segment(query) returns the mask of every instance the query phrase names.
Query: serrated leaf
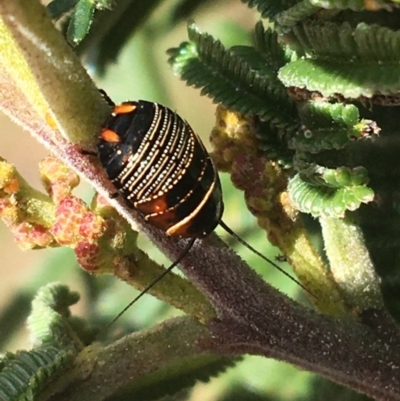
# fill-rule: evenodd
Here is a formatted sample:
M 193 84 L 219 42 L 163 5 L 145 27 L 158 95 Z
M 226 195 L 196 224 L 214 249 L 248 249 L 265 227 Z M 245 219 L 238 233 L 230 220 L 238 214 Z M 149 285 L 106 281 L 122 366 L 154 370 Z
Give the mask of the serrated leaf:
M 212 97 L 215 102 L 221 103 L 228 108 L 246 114 L 256 114 L 262 119 L 282 128 L 293 129 L 293 125 L 297 124 L 295 107 L 287 96 L 281 84 L 275 79 L 271 79 L 275 72 L 266 75 L 265 68 L 261 66 L 260 56 L 256 56 L 253 50 L 240 48 L 236 50 L 240 55 L 236 54 L 234 50 L 226 50 L 220 42 L 213 39 L 210 35 L 201 33 L 192 22 L 188 28 L 190 43 L 183 43 L 179 48 L 170 50 L 170 61 L 176 73 L 190 85 L 202 89 L 201 93 Z M 243 57 L 245 52 L 248 58 Z
M 286 96 L 286 90 L 277 77 L 277 72 L 280 68 L 272 64 L 274 64 L 268 60 L 268 57 L 263 54 L 259 53 L 255 48 L 248 46 L 234 46 L 229 49 L 231 54 L 234 55 L 243 60 L 245 60 L 249 67 L 252 71 L 256 72 L 265 79 L 274 80 L 278 89 L 279 87 L 284 93 Z
M 338 63 L 322 60 L 302 60 L 293 62 L 282 68 L 279 73 L 279 77 L 286 87 L 293 87 L 304 88 L 310 91 L 319 91 L 323 96 L 328 97 L 338 94 L 350 99 L 356 99 L 361 96 L 370 97 L 377 93 L 389 95 L 400 91 L 400 68 L 396 63 L 385 65 L 378 63 L 373 63 L 369 65 L 364 63 L 359 64 L 348 64 Z
M 309 23 L 299 24 L 293 28 L 293 33 L 304 52 L 309 54 L 313 58 L 318 58 L 329 59 L 333 61 L 341 61 L 345 64 L 363 61 L 373 65 L 374 62 L 398 62 L 400 59 L 400 32 L 388 28 L 373 24 L 360 23 L 354 27 L 348 23 L 338 24 L 330 22 L 324 23 Z
M 259 149 L 264 152 L 264 154 L 268 156 L 268 158 L 277 162 L 282 168 L 287 169 L 292 167 L 294 154 L 293 150 L 289 149 L 287 145 L 285 136 L 281 136 L 279 130 L 275 129 L 275 127 L 270 124 L 266 122 L 260 121 L 255 132 L 256 137 L 259 139 Z
M 359 109 L 355 106 L 342 103 L 331 103 L 319 101 L 310 101 L 299 104 L 298 108 L 300 117 L 303 124 L 310 128 L 329 128 L 342 126 L 345 127 L 351 127 L 355 125 L 359 122 Z
M 324 186 L 334 188 L 338 188 L 362 185 L 366 185 L 369 181 L 367 169 L 361 166 L 353 168 L 345 167 L 339 167 L 335 169 L 331 169 L 320 166 L 314 164 L 305 169 L 302 170 L 299 174 L 302 180 L 316 186 Z
M 325 186 L 319 186 L 314 183 L 306 182 L 298 174 L 290 180 L 288 186 L 288 190 L 291 198 L 301 212 L 310 214 L 315 217 L 343 217 L 346 210 L 354 211 L 363 203 L 368 203 L 372 201 L 374 197 L 374 193 L 372 189 L 362 185 L 356 185 L 343 187 Z
M 5 365 L 0 374 L 0 399 L 5 401 L 20 400 L 34 400 L 37 395 L 55 374 L 59 375 L 69 364 L 74 355 L 73 351 L 66 351 L 54 346 L 47 346 L 29 351 L 20 351 L 13 355 L 7 358 Z
M 338 127 L 329 129 L 321 129 L 311 130 L 306 127 L 304 127 L 288 140 L 288 147 L 294 150 L 316 154 L 324 150 L 338 150 L 344 148 L 350 141 L 347 129 Z
M 79 300 L 79 295 L 75 292 L 71 292 L 68 287 L 57 283 L 51 283 L 46 286 L 41 288 L 32 303 L 32 311 L 28 319 L 28 327 L 30 331 L 32 346 L 39 346 L 46 344 L 57 346 L 61 348 L 80 350 L 84 345 L 79 341 L 79 332 L 86 334 L 87 326 L 84 322 L 76 318 L 71 319 L 69 307 L 74 304 Z M 75 329 L 80 328 L 78 332 Z
M 277 23 L 283 27 L 291 27 L 297 24 L 301 21 L 309 17 L 318 11 L 319 11 L 319 7 L 312 4 L 312 1 L 308 0 L 303 0 L 294 5 L 277 16 L 276 15 L 276 19 Z
M 293 31 L 299 43 L 305 52 L 309 54 L 308 58 L 301 59 L 288 64 L 280 70 L 279 77 L 286 87 L 304 88 L 312 92 L 316 91 L 327 97 L 340 94 L 346 98 L 356 99 L 361 96 L 370 97 L 376 94 L 383 95 L 397 94 L 400 89 L 400 69 L 399 65 L 400 57 L 400 32 L 394 31 L 384 27 L 362 23 L 353 28 L 348 24 L 337 25 L 332 23 L 324 24 L 306 24 L 296 27 Z
M 315 154 L 325 150 L 338 150 L 344 147 L 351 141 L 361 138 L 369 137 L 379 133 L 379 127 L 373 122 L 369 120 L 363 120 L 359 121 L 359 111 L 357 107 L 353 105 L 347 105 L 343 103 L 337 103 L 333 104 L 321 101 L 310 101 L 298 103 L 299 117 L 300 117 L 302 124 L 300 129 L 292 136 L 288 140 L 288 146 L 292 149 Z
M 287 46 L 283 47 L 282 43 L 278 40 L 278 36 L 277 32 L 270 29 L 265 29 L 263 24 L 260 20 L 255 26 L 254 33 L 254 49 L 262 55 L 265 64 L 276 74 L 281 67 L 296 58 L 296 54 Z

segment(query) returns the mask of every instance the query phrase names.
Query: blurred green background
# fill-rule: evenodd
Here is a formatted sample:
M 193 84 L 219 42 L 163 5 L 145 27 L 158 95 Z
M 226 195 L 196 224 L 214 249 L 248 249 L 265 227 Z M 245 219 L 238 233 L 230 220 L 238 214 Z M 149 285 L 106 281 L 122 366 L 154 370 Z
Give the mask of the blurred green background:
M 82 58 L 98 87 L 104 89 L 115 102 L 126 100 L 144 99 L 159 102 L 175 110 L 186 119 L 209 147 L 208 138 L 214 123 L 215 105 L 208 99 L 200 96 L 200 91 L 189 88 L 174 76 L 167 62 L 166 50 L 187 40 L 186 21 L 188 17 L 193 18 L 201 30 L 209 32 L 228 46 L 235 44 L 250 44 L 252 29 L 260 15 L 237 0 L 221 0 L 197 2 L 204 4 L 193 9 L 193 13 L 177 21 L 172 21 L 172 10 L 180 3 L 190 5 L 191 1 L 168 0 L 160 3 L 151 13 L 149 17 L 124 44 L 116 59 L 98 68 L 99 48 L 82 45 Z M 7 229 L 1 223 L 0 232 L 2 253 L 0 291 L 0 336 L 1 352 L 30 347 L 28 337 L 23 325 L 29 310 L 29 302 L 39 287 L 52 281 L 59 281 L 82 293 L 82 300 L 73 311 L 104 327 L 136 294 L 135 290 L 111 277 L 91 277 L 79 268 L 70 249 L 56 249 L 24 252 L 19 249 Z M 236 367 L 207 383 L 200 383 L 193 388 L 178 395 L 173 399 L 198 400 L 280 400 L 345 399 L 344 393 L 338 398 L 338 389 L 324 396 L 316 389 L 329 384 L 314 381 L 313 376 L 285 364 L 257 357 L 246 357 Z M 14 164 L 27 181 L 37 188 L 41 188 L 37 164 L 48 153 L 45 149 L 2 114 L 0 121 L 3 133 L 0 137 L 1 155 Z M 227 175 L 222 174 L 225 208 L 224 221 L 235 231 L 256 248 L 272 259 L 280 253 L 266 242 L 265 233 L 257 228 L 255 218 L 246 210 L 242 193 L 233 188 Z M 114 327 L 114 335 L 147 327 L 179 313 L 168 306 L 147 295 L 126 313 Z M 300 292 L 296 285 L 274 269 L 226 236 L 222 230 L 217 229 L 217 233 L 233 246 L 240 255 L 270 283 L 292 296 Z M 154 258 L 166 264 L 170 263 L 145 238 L 141 238 L 144 249 Z M 76 192 L 89 202 L 94 192 L 83 182 Z

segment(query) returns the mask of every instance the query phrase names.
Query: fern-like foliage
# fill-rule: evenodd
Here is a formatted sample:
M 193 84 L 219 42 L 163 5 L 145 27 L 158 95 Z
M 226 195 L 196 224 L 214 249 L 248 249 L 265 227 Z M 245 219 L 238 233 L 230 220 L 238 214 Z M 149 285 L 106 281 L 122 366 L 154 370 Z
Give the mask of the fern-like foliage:
M 67 351 L 51 345 L 47 345 L 30 351 L 20 351 L 15 354 L 6 354 L 3 360 L 3 368 L 0 373 L 0 398 L 5 401 L 34 400 L 39 393 L 52 378 L 54 375 L 58 375 L 68 367 L 70 362 L 75 354 L 71 350 Z
M 376 269 L 387 272 L 389 264 L 391 273 L 397 277 L 400 255 L 395 240 L 400 234 L 398 199 L 400 180 L 398 157 L 400 150 L 399 134 L 400 76 L 400 10 L 391 3 L 381 0 L 370 2 L 359 0 L 310 0 L 296 1 L 248 0 L 243 2 L 256 9 L 273 24 L 274 29 L 264 29 L 261 23 L 256 24 L 254 46 L 225 49 L 219 41 L 189 25 L 189 41 L 172 50 L 170 60 L 176 73 L 190 85 L 201 88 L 202 92 L 226 107 L 253 117 L 258 123 L 254 132 L 259 140 L 259 151 L 290 170 L 291 178 L 287 189 L 296 209 L 317 218 L 343 218 L 347 211 L 357 215 L 372 257 L 377 263 Z M 391 310 L 397 313 L 400 309 L 391 302 Z M 389 249 L 389 254 L 382 255 L 383 245 Z
M 308 93 L 295 104 L 280 80 L 287 68 L 309 61 L 305 59 L 298 59 L 297 53 L 279 44 L 277 33 L 263 28 L 261 23 L 257 24 L 255 30 L 255 46 L 237 46 L 226 50 L 218 40 L 213 39 L 210 35 L 201 33 L 192 22 L 188 28 L 190 42 L 185 42 L 178 48 L 169 50 L 171 63 L 176 73 L 190 85 L 202 88 L 202 93 L 209 96 L 226 107 L 248 115 L 255 115 L 261 120 L 257 132 L 263 150 L 282 165 L 287 167 L 291 165 L 290 158 L 321 164 L 321 160 L 315 160 L 310 156 L 326 150 L 339 150 L 351 145 L 354 141 L 367 138 L 369 130 L 375 135 L 380 132 L 373 121 L 360 119 L 359 111 L 356 106 L 324 101 L 307 101 Z M 335 201 L 339 216 L 346 210 L 354 210 L 355 205 L 372 198 L 360 196 L 358 188 L 346 186 L 346 197 L 338 189 L 329 191 L 339 191 Z M 332 203 L 323 201 L 328 198 L 321 194 L 321 201 L 312 214 L 331 215 Z M 293 42 L 301 54 L 307 54 L 311 45 L 301 47 L 303 41 Z M 295 85 L 298 92 L 290 94 L 295 101 L 302 86 Z M 309 70 L 300 70 L 311 84 Z M 308 164 L 296 163 L 298 169 L 308 168 Z M 326 79 L 325 85 L 335 87 Z M 314 78 L 324 81 L 324 75 Z M 318 190 L 314 198 L 318 201 Z M 298 205 L 300 210 L 306 210 Z M 354 202 L 354 198 L 361 201 Z M 294 155 L 299 151 L 299 156 Z
M 255 114 L 265 121 L 269 121 L 274 125 L 285 130 L 292 130 L 297 123 L 296 111 L 283 86 L 277 79 L 274 63 L 268 64 L 267 58 L 253 48 L 242 46 L 226 50 L 219 40 L 214 40 L 211 36 L 200 32 L 194 24 L 190 22 L 188 29 L 190 42 L 183 43 L 177 48 L 169 50 L 170 61 L 176 73 L 190 85 L 195 87 L 202 88 L 202 94 L 208 94 L 215 102 L 222 103 L 227 107 L 245 114 Z
M 324 168 L 317 166 L 312 166 L 298 174 L 289 182 L 288 189 L 299 210 L 317 217 L 321 216 L 338 218 L 343 217 L 346 210 L 357 210 L 362 203 L 368 203 L 372 201 L 375 193 L 365 185 L 368 181 L 365 169 L 361 168 L 357 168 L 353 170 L 346 168 L 342 168 L 334 170 Z
M 313 2 L 308 0 L 304 0 L 298 2 L 291 7 L 287 8 L 287 9 L 276 16 L 276 20 L 283 29 L 283 26 L 285 30 L 290 28 L 296 25 L 300 21 L 309 17 L 310 17 L 319 10 L 319 7 L 313 4 Z
M 317 13 L 322 10 L 368 10 L 368 5 L 361 1 L 341 1 L 319 2 L 315 1 L 283 2 L 258 0 L 245 2 L 251 7 L 256 7 L 263 16 L 275 22 L 275 30 L 265 29 L 260 22 L 255 26 L 255 46 L 237 46 L 227 49 L 217 40 L 205 33 L 201 33 L 192 22 L 188 28 L 189 41 L 169 51 L 171 63 L 175 72 L 190 85 L 201 88 L 202 92 L 227 108 L 260 118 L 257 135 L 261 140 L 260 148 L 285 166 L 293 165 L 289 159 L 302 160 L 302 163 L 293 163 L 299 173 L 313 164 L 332 169 L 355 168 L 366 163 L 363 151 L 371 146 L 382 130 L 382 121 L 364 117 L 370 104 L 395 105 L 399 101 L 398 62 L 400 55 L 399 32 L 382 24 L 383 17 L 375 23 L 366 22 L 352 23 L 337 13 L 325 14 L 323 18 L 316 18 Z M 355 210 L 351 196 L 341 197 L 343 210 Z M 346 100 L 358 100 L 364 108 L 356 104 L 347 104 Z M 321 152 L 331 151 L 329 158 L 324 161 Z M 324 208 L 320 206 L 321 215 L 325 215 Z M 375 177 L 371 171 L 371 180 Z M 375 7 L 380 8 L 379 1 Z
M 95 333 L 91 328 L 87 327 L 86 323 L 80 319 L 71 316 L 69 307 L 78 302 L 79 298 L 79 294 L 75 292 L 71 292 L 67 286 L 51 283 L 40 290 L 32 303 L 32 311 L 28 320 L 28 327 L 30 332 L 32 345 L 35 347 L 47 344 L 55 345 L 73 349 L 77 351 L 83 348 L 84 342 L 88 341 L 88 336 L 93 340 Z
M 308 152 L 316 154 L 324 150 L 338 150 L 343 148 L 350 143 L 379 133 L 379 129 L 369 120 L 360 120 L 358 108 L 353 105 L 348 105 L 341 103 L 337 103 L 333 104 L 326 102 L 307 101 L 299 104 L 298 108 L 300 117 L 303 123 L 302 129 L 289 139 L 287 143 L 289 148 L 303 152 Z
M 66 286 L 52 283 L 41 289 L 32 304 L 32 312 L 29 318 L 28 327 L 31 333 L 33 348 L 28 351 L 20 351 L 16 353 L 7 353 L 2 356 L 0 367 L 0 398 L 7 401 L 22 400 L 34 400 L 43 388 L 55 377 L 69 367 L 74 357 L 84 347 L 81 338 L 88 339 L 87 335 L 90 331 L 82 321 L 70 317 L 69 307 L 78 301 L 80 295 L 70 291 Z M 83 332 L 87 336 L 82 336 Z M 93 338 L 93 331 L 91 337 Z
M 376 25 L 359 24 L 354 28 L 348 23 L 340 24 L 328 23 L 316 24 L 312 23 L 298 26 L 292 30 L 298 45 L 308 57 L 289 64 L 280 70 L 279 76 L 283 83 L 289 87 L 306 88 L 310 91 L 317 91 L 326 96 L 333 96 L 338 93 L 347 98 L 357 99 L 361 96 L 371 97 L 376 94 L 390 95 L 398 92 L 400 88 L 399 72 L 400 44 L 400 32 Z
M 343 10 L 364 11 L 372 10 L 376 11 L 382 8 L 391 10 L 392 5 L 388 2 L 383 0 L 379 0 L 369 3 L 363 0 L 300 0 L 302 1 L 288 0 L 281 1 L 273 0 L 241 0 L 250 7 L 255 7 L 260 13 L 262 17 L 278 23 L 279 28 L 284 28 L 293 27 L 298 23 L 312 16 L 322 10 Z
M 287 46 L 283 46 L 279 41 L 279 37 L 277 32 L 270 29 L 265 29 L 262 22 L 258 22 L 255 26 L 254 33 L 254 47 L 268 66 L 269 70 L 275 71 L 274 79 L 276 79 L 276 75 L 279 69 L 288 63 L 297 59 L 297 53 L 295 52 Z

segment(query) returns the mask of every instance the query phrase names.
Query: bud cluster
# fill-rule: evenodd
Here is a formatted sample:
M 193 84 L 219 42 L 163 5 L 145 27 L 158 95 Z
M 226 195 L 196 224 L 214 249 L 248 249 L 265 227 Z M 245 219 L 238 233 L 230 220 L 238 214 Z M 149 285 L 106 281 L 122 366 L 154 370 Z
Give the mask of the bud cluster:
M 251 213 L 257 217 L 259 226 L 267 231 L 270 241 L 276 244 L 275 237 L 273 233 L 275 224 L 281 225 L 286 221 L 288 225 L 287 229 L 293 224 L 291 219 L 286 214 L 285 208 L 281 201 L 285 198 L 288 177 L 285 171 L 276 163 L 268 159 L 260 150 L 260 144 L 256 137 L 256 123 L 251 119 L 239 113 L 228 110 L 218 105 L 216 113 L 216 125 L 211 134 L 211 142 L 214 147 L 213 158 L 218 169 L 230 172 L 232 181 L 235 187 L 244 191 L 246 204 Z
M 103 200 L 98 201 L 96 197 L 92 205 L 88 206 L 83 200 L 72 194 L 72 190 L 79 184 L 79 177 L 57 158 L 50 156 L 41 161 L 39 168 L 41 179 L 47 194 L 42 193 L 31 187 L 19 174 L 13 166 L 4 160 L 0 160 L 0 216 L 11 231 L 20 247 L 24 249 L 33 249 L 60 246 L 67 246 L 73 249 L 81 266 L 88 271 L 98 273 L 112 271 L 121 258 L 132 252 L 136 245 L 128 231 L 127 223 Z

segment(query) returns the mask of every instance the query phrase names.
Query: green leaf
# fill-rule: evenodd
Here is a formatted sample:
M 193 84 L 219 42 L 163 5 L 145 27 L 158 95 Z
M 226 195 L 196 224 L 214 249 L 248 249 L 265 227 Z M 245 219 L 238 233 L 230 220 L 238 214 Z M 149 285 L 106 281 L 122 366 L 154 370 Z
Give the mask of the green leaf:
M 369 182 L 367 171 L 364 167 L 358 167 L 351 169 L 347 167 L 342 167 L 335 169 L 329 169 L 319 166 L 314 165 L 300 172 L 300 176 L 304 181 L 314 185 L 330 187 L 331 188 L 339 188 L 353 186 L 365 185 Z
M 339 103 L 332 104 L 327 102 L 319 101 L 307 101 L 298 104 L 299 115 L 302 122 L 301 129 L 288 139 L 288 145 L 291 149 L 316 154 L 324 150 L 341 149 L 351 142 L 355 140 L 379 134 L 380 129 L 373 121 L 367 120 L 363 120 L 359 121 L 359 111 L 356 106 Z
M 261 54 L 265 64 L 266 64 L 276 75 L 280 68 L 287 64 L 287 63 L 297 58 L 296 53 L 292 51 L 289 47 L 285 46 L 279 41 L 277 32 L 269 28 L 265 29 L 263 24 L 260 20 L 255 26 L 254 33 L 254 49 Z
M 345 168 L 334 170 L 313 167 L 314 176 L 309 171 L 298 174 L 289 181 L 288 188 L 289 193 L 293 201 L 301 212 L 308 213 L 315 217 L 343 217 L 346 210 L 354 211 L 363 203 L 368 203 L 372 201 L 374 197 L 374 193 L 372 189 L 366 186 L 367 178 L 365 169 L 361 168 L 357 168 L 352 170 Z
M 370 97 L 377 93 L 388 95 L 399 92 L 400 88 L 400 68 L 396 63 L 383 65 L 377 62 L 368 64 L 364 63 L 352 64 L 345 65 L 340 63 L 322 60 L 303 59 L 294 62 L 282 68 L 279 74 L 280 79 L 288 87 L 292 86 L 318 92 L 327 97 L 339 94 L 349 99 L 356 99 L 361 96 Z
M 289 148 L 299 151 L 316 154 L 324 150 L 331 150 L 333 149 L 338 150 L 344 148 L 349 143 L 350 139 L 346 128 L 342 128 L 320 129 L 312 130 L 304 126 L 297 134 L 288 140 L 288 144 Z
M 276 18 L 278 24 L 284 27 L 291 27 L 297 24 L 301 21 L 309 17 L 318 11 L 319 11 L 319 7 L 312 4 L 312 1 L 308 0 L 304 0 L 299 2 L 292 7 L 283 12 L 279 15 Z
M 336 103 L 332 104 L 327 102 L 317 101 L 310 101 L 299 104 L 298 108 L 301 120 L 303 124 L 310 128 L 333 128 L 342 126 L 345 127 L 351 127 L 355 125 L 359 122 L 359 111 L 357 107 L 353 105 L 349 105 L 342 103 Z
M 43 388 L 69 366 L 78 353 L 83 347 L 74 328 L 80 327 L 85 329 L 87 334 L 87 326 L 82 324 L 81 320 L 77 320 L 70 317 L 69 306 L 77 302 L 79 295 L 71 291 L 65 286 L 58 284 L 49 284 L 41 289 L 32 303 L 32 312 L 28 320 L 28 324 L 34 347 L 31 351 L 19 351 L 15 354 L 9 353 L 2 355 L 0 366 L 0 400 L 34 400 Z
M 205 344 L 211 340 L 208 329 L 190 317 L 182 317 L 168 320 L 148 330 L 136 332 L 122 338 L 104 347 L 97 343 L 85 348 L 78 356 L 79 363 L 74 364 L 72 371 L 68 376 L 68 387 L 64 378 L 59 378 L 65 392 L 60 393 L 57 399 L 61 401 L 71 399 L 70 389 L 84 400 L 106 400 L 116 399 L 139 400 L 155 400 L 167 394 L 173 394 L 195 384 L 197 380 L 206 381 L 224 371 L 238 360 L 213 353 L 208 350 L 203 350 L 201 344 Z M 93 389 L 101 389 L 101 394 L 93 394 Z M 55 387 L 59 387 L 56 382 Z
M 353 28 L 348 23 L 337 25 L 330 23 L 325 24 L 306 24 L 295 27 L 293 31 L 297 39 L 298 44 L 309 57 L 297 60 L 284 66 L 279 73 L 279 77 L 286 87 L 304 88 L 309 91 L 317 91 L 326 97 L 340 95 L 354 100 L 361 96 L 370 97 L 376 94 L 383 95 L 397 94 L 400 89 L 400 32 L 376 25 L 370 25 L 362 23 Z
M 50 17 L 56 20 L 61 18 L 65 14 L 72 11 L 72 14 L 68 25 L 67 38 L 71 44 L 76 45 L 80 43 L 86 36 L 93 21 L 94 11 L 99 10 L 107 9 L 111 10 L 113 7 L 113 0 L 53 0 L 47 5 L 46 9 Z
M 373 24 L 359 23 L 354 27 L 349 23 L 338 24 L 330 22 L 324 23 L 308 23 L 300 24 L 293 28 L 293 34 L 305 53 L 308 53 L 312 58 L 333 59 L 340 58 L 334 61 L 340 61 L 345 64 L 351 63 L 357 64 L 357 61 L 362 61 L 372 65 L 377 62 L 397 63 L 400 59 L 400 32 L 388 28 Z
M 276 126 L 285 129 L 292 129 L 297 123 L 295 106 L 290 100 L 281 84 L 276 79 L 276 75 L 272 69 L 267 72 L 268 66 L 263 65 L 262 56 L 251 48 L 238 47 L 227 51 L 220 42 L 214 39 L 210 35 L 201 33 L 192 22 L 188 28 L 190 42 L 185 42 L 178 48 L 169 50 L 170 60 L 175 72 L 190 85 L 202 89 L 201 93 L 212 97 L 215 102 L 224 104 L 227 108 L 238 111 L 244 114 L 254 114 Z
M 80 340 L 79 333 L 82 333 L 87 336 L 88 329 L 85 323 L 79 319 L 75 318 L 71 318 L 69 308 L 79 300 L 79 295 L 75 292 L 71 292 L 68 287 L 57 283 L 51 283 L 40 289 L 32 304 L 32 312 L 28 319 L 28 327 L 30 331 L 32 344 L 37 347 L 46 344 L 72 349 L 77 351 L 83 348 L 83 344 Z M 77 328 L 80 332 L 76 332 Z
M 68 40 L 71 44 L 78 45 L 84 38 L 88 32 L 93 19 L 95 8 L 94 3 L 90 0 L 79 0 L 79 1 L 73 13 L 68 26 L 68 30 L 67 34 Z
M 267 53 L 263 54 L 259 52 L 254 48 L 249 46 L 234 46 L 229 49 L 229 53 L 233 56 L 246 62 L 249 68 L 260 77 L 264 79 L 269 80 L 269 84 L 272 86 L 272 82 L 277 89 L 281 89 L 282 93 L 281 96 L 286 98 L 286 90 L 277 77 L 277 72 L 280 68 L 276 65 L 272 65 L 274 64 Z
M 48 345 L 31 351 L 20 351 L 15 354 L 7 354 L 5 360 L 3 360 L 3 368 L 0 374 L 0 399 L 5 401 L 20 400 L 34 400 L 36 396 L 51 379 L 56 374 L 58 375 L 68 366 L 74 354 L 71 350 L 67 351 L 58 347 Z

